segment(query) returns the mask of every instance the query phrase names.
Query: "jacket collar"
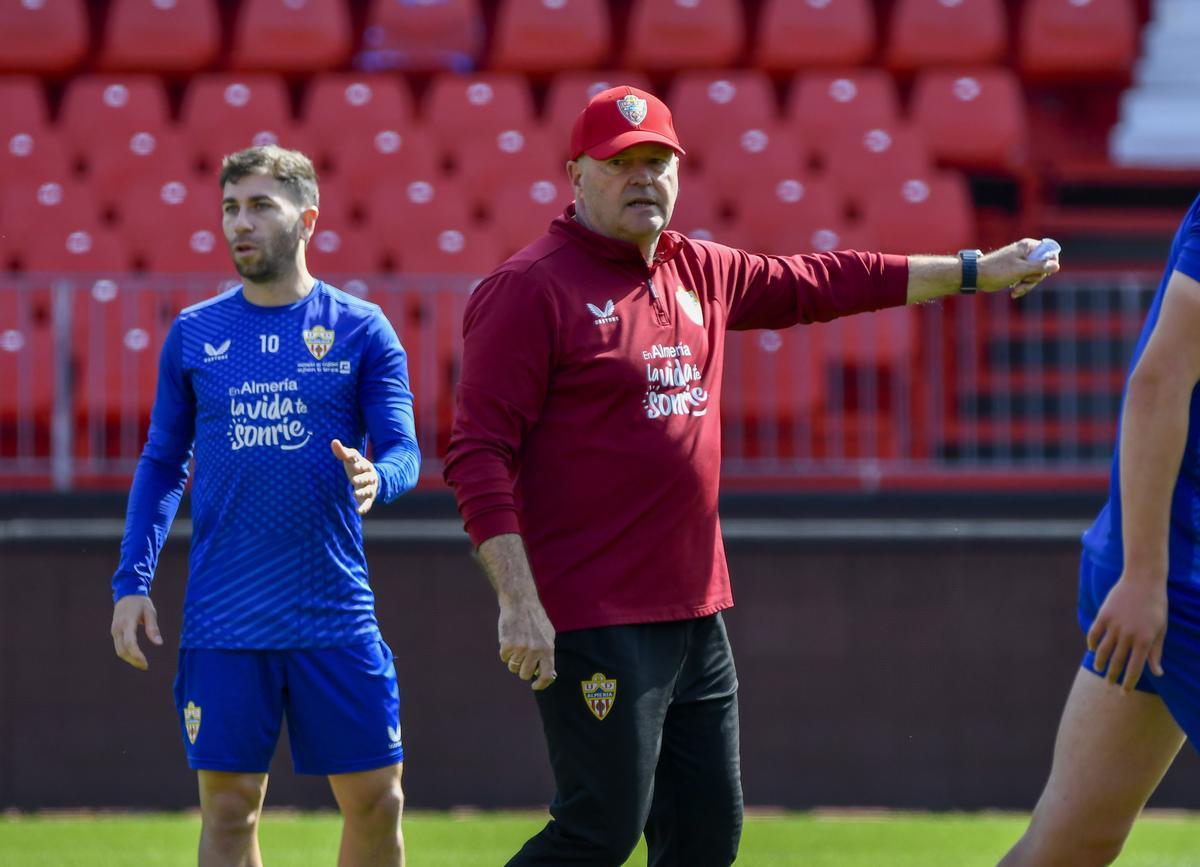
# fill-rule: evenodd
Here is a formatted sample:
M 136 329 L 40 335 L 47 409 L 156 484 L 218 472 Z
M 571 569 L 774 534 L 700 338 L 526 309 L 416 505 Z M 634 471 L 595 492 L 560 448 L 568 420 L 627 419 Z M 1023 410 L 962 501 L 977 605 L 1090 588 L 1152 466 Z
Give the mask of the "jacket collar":
M 585 248 L 595 257 L 637 267 L 648 270 L 640 249 L 636 244 L 602 235 L 589 229 L 575 219 L 575 206 L 572 202 L 550 225 L 551 234 L 560 235 Z M 654 268 L 674 257 L 682 247 L 682 236 L 674 232 L 664 230 L 659 239 L 655 253 Z

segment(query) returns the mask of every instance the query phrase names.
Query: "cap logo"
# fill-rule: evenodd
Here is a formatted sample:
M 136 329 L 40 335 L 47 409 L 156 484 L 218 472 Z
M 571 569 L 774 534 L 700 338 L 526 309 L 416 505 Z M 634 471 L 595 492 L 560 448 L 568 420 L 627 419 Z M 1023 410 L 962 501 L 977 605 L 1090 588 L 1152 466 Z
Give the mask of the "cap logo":
M 638 126 L 645 120 L 648 109 L 647 101 L 632 94 L 628 94 L 616 102 L 617 107 L 623 117 L 633 126 Z

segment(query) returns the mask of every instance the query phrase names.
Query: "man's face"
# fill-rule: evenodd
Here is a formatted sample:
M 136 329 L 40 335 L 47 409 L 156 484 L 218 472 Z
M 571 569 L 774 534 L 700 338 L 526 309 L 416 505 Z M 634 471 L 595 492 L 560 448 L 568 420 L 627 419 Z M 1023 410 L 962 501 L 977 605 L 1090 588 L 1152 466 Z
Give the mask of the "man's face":
M 235 268 L 244 279 L 260 283 L 269 282 L 295 268 L 299 245 L 311 236 L 317 213 L 316 207 L 303 208 L 292 199 L 279 181 L 265 173 L 253 173 L 225 185 L 222 204 L 224 233 L 230 248 Z
M 640 244 L 655 239 L 669 224 L 678 192 L 678 157 L 670 147 L 654 143 L 642 143 L 630 147 L 603 161 L 584 156 L 568 163 L 568 171 L 575 196 L 577 212 L 581 213 L 585 224 L 600 234 Z

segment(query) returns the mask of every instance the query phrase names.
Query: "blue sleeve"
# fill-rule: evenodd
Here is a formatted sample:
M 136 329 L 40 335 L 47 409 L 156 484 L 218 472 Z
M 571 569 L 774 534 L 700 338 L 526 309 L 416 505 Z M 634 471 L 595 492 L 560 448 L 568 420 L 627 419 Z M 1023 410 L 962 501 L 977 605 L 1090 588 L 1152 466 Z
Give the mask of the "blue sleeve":
M 1174 268 L 1194 280 L 1200 281 L 1200 200 L 1199 198 L 1190 211 L 1190 219 L 1182 235 L 1182 242 Z
M 419 475 L 421 459 L 416 437 L 413 409 L 413 398 L 409 385 L 406 354 L 392 326 L 382 313 L 377 313 L 372 322 L 361 368 L 359 383 L 359 403 L 374 451 L 374 464 L 380 478 L 379 501 L 389 502 L 415 487 Z
M 160 358 L 156 398 L 152 412 L 147 442 L 137 465 L 129 497 L 125 530 L 120 551 L 120 562 L 112 581 L 114 603 L 123 596 L 133 594 L 148 595 L 162 546 L 177 511 L 186 482 L 195 429 L 195 399 L 182 370 L 182 342 L 180 321 L 176 320 L 165 341 Z

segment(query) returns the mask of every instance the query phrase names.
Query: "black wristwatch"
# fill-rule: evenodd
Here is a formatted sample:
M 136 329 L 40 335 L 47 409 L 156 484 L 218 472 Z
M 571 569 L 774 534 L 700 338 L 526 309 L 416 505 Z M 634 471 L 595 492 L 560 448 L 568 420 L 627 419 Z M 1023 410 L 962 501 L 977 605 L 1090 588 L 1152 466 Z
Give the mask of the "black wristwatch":
M 982 255 L 982 251 L 978 249 L 963 249 L 956 254 L 961 263 L 962 273 L 962 279 L 960 293 L 965 294 L 973 294 L 977 291 L 978 261 Z

